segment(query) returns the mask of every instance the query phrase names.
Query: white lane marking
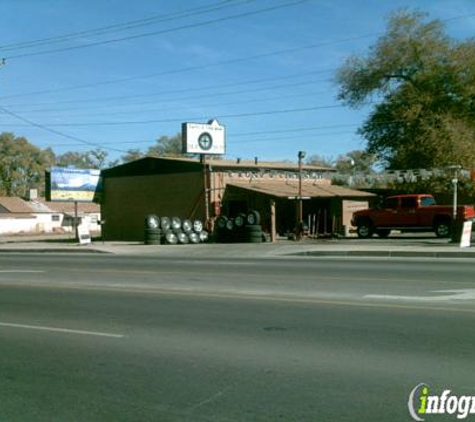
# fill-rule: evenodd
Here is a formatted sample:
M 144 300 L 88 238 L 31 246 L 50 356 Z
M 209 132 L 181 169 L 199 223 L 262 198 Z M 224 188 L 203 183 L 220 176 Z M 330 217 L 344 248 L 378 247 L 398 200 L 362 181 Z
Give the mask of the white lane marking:
M 34 330 L 54 332 L 73 334 L 86 335 L 106 337 L 115 338 L 124 338 L 126 335 L 100 332 L 89 331 L 70 329 L 54 327 L 38 326 L 29 325 L 12 323 L 4 322 L 0 322 L 0 326 L 6 327 L 27 329 Z
M 45 271 L 41 270 L 0 270 L 0 273 L 45 273 Z
M 446 290 L 436 291 L 430 292 L 438 294 L 442 293 L 442 295 L 432 296 L 414 296 L 392 295 L 367 295 L 363 297 L 366 299 L 372 299 L 393 300 L 414 301 L 439 302 L 455 300 L 475 300 L 475 289 L 462 289 L 458 290 Z

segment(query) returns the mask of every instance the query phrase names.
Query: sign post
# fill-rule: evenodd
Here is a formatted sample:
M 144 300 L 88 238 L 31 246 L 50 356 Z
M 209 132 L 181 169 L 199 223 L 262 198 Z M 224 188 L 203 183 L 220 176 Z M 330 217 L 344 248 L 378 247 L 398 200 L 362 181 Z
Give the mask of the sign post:
M 221 155 L 225 154 L 225 127 L 219 124 L 218 120 L 210 120 L 207 124 L 195 123 L 182 123 L 182 152 L 186 154 L 199 154 L 201 163 L 203 167 L 204 210 L 204 216 L 207 229 L 210 229 L 211 224 L 210 217 L 210 190 L 211 192 L 210 181 L 209 168 L 207 164 L 207 155 Z

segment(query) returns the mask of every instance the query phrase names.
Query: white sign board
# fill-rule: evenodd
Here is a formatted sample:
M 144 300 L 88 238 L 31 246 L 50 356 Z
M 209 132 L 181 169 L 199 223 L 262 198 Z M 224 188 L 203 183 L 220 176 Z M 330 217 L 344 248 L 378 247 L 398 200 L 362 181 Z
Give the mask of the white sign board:
M 211 154 L 216 155 L 225 154 L 225 127 L 219 124 L 218 120 L 213 120 L 207 123 L 209 124 L 193 123 L 183 123 L 182 126 L 183 153 L 198 154 Z
M 78 235 L 80 244 L 90 244 L 91 242 L 91 238 L 89 230 L 86 224 L 80 224 L 77 229 L 78 231 Z
M 470 247 L 471 242 L 472 226 L 472 221 L 468 221 L 464 222 L 463 228 L 460 245 L 461 248 L 468 247 Z

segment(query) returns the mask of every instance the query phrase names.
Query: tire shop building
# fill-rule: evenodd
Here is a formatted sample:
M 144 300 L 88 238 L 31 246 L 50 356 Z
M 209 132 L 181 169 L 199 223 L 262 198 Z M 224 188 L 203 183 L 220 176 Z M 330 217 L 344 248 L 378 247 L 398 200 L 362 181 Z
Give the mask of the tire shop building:
M 256 210 L 260 213 L 262 227 L 274 240 L 277 235 L 284 235 L 295 230 L 297 212 L 296 208 L 299 196 L 299 181 L 301 176 L 302 186 L 303 221 L 308 225 L 310 235 L 329 235 L 343 232 L 348 225 L 353 211 L 366 207 L 373 194 L 330 184 L 332 169 L 316 166 L 304 165 L 300 168 L 297 164 L 260 162 L 257 158 L 253 161 L 209 160 L 205 162 L 186 158 L 145 157 L 141 159 L 102 171 L 103 189 L 101 208 L 104 239 L 109 240 L 122 240 L 141 241 L 144 235 L 144 219 L 147 214 L 170 217 L 175 216 L 185 219 L 213 220 L 220 215 L 233 217 L 242 212 Z

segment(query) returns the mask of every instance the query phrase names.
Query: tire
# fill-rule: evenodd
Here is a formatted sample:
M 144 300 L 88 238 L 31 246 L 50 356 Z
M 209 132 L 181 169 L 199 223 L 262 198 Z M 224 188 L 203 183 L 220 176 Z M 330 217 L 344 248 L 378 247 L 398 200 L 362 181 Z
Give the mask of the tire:
M 160 244 L 162 233 L 160 229 L 155 229 L 147 228 L 149 229 L 145 229 L 144 238 L 144 243 L 147 245 L 156 244 Z
M 247 218 L 246 214 L 242 213 L 240 213 L 235 217 L 234 221 L 235 225 L 240 228 L 245 226 L 247 222 Z
M 172 217 L 171 222 L 171 227 L 176 230 L 181 229 L 182 223 L 180 218 L 178 217 Z
M 252 232 L 261 233 L 262 231 L 262 226 L 260 225 L 246 225 L 245 227 L 245 231 L 248 233 L 254 233 Z
M 194 220 L 196 221 L 193 221 L 193 230 L 197 233 L 201 232 L 203 229 L 204 228 L 203 225 L 202 221 L 198 220 Z
M 434 231 L 437 237 L 442 238 L 447 238 L 451 237 L 452 233 L 452 229 L 450 221 L 446 220 L 441 220 L 435 223 Z
M 175 245 L 178 243 L 178 239 L 177 235 L 172 232 L 170 232 L 166 234 L 165 239 L 166 244 Z
M 194 232 L 190 232 L 188 235 L 188 236 L 190 243 L 195 244 L 201 243 L 200 242 L 200 235 L 198 233 Z
M 178 242 L 178 243 L 183 244 L 188 244 L 189 242 L 189 238 L 187 234 L 182 232 L 177 234 Z
M 389 235 L 391 231 L 392 230 L 386 229 L 378 229 L 380 230 L 376 230 L 376 234 L 381 238 L 387 238 Z
M 260 223 L 260 213 L 257 211 L 251 211 L 247 216 L 247 224 L 250 225 L 259 225 Z
M 220 229 L 224 229 L 226 228 L 227 220 L 228 220 L 226 216 L 219 216 L 216 221 L 216 226 L 218 230 Z
M 182 221 L 182 225 L 181 226 L 183 230 L 185 233 L 189 233 L 189 232 L 193 231 L 193 224 L 190 220 L 186 219 Z
M 357 233 L 358 237 L 364 239 L 371 238 L 373 234 L 373 228 L 371 223 L 369 220 L 366 220 L 358 222 L 357 229 Z
M 246 227 L 245 225 L 244 237 L 244 241 L 247 243 L 262 243 L 262 227 L 259 225 L 247 225 Z
M 156 229 L 160 227 L 160 220 L 158 216 L 154 214 L 150 214 L 145 217 L 145 228 L 148 229 Z
M 204 243 L 208 241 L 209 237 L 209 233 L 205 230 L 201 230 L 203 231 L 200 231 L 199 236 L 200 242 Z
M 171 227 L 171 221 L 169 217 L 161 217 L 160 226 L 160 228 L 164 231 L 169 230 Z
M 233 231 L 235 227 L 235 224 L 233 219 L 228 219 L 226 223 L 226 229 L 229 231 Z

